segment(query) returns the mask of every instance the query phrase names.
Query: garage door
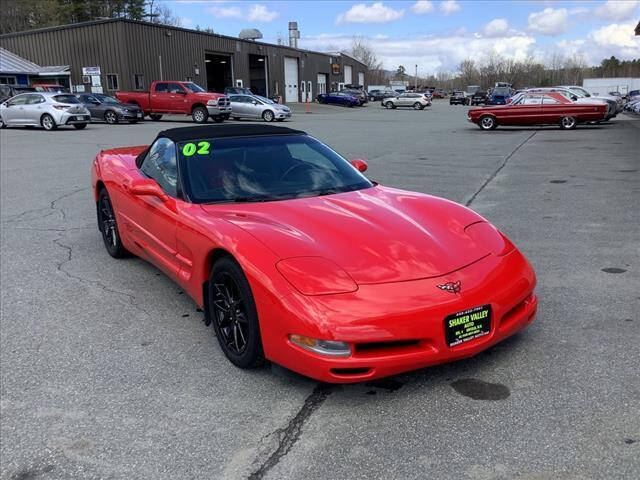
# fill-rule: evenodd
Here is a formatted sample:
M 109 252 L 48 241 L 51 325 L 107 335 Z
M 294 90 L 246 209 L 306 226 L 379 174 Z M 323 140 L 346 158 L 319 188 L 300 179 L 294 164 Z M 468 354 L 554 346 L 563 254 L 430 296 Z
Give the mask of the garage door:
M 365 87 L 364 86 L 364 74 L 363 72 L 359 72 L 358 75 L 358 85 Z
M 286 57 L 284 58 L 285 100 L 287 102 L 299 102 L 298 93 L 298 58 Z
M 352 66 L 346 65 L 344 67 L 344 83 L 347 84 L 352 84 Z
M 318 74 L 317 76 L 318 94 L 322 94 L 326 93 L 326 90 L 327 78 L 326 74 Z

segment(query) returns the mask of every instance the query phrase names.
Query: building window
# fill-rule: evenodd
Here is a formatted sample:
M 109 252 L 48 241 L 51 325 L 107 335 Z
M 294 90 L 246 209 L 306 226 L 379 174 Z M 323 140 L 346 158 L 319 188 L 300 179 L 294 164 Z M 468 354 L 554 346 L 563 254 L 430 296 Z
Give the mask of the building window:
M 193 82 L 193 77 L 187 76 L 185 77 L 185 81 L 189 82 Z
M 107 83 L 107 89 L 111 91 L 114 91 L 119 90 L 119 82 L 118 75 L 116 74 L 108 74 L 106 75 Z
M 0 84 L 15 85 L 16 85 L 16 77 L 12 76 L 0 76 Z
M 134 89 L 137 90 L 144 90 L 144 78 L 143 74 L 134 74 Z

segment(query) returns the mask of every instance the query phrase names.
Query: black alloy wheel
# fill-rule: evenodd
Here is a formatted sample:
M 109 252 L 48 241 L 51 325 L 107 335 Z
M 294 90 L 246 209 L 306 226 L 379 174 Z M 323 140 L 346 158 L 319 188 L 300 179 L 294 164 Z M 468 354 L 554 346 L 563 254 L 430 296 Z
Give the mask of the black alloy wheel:
M 124 258 L 130 254 L 124 247 L 121 241 L 116 220 L 116 216 L 107 190 L 104 188 L 100 191 L 98 203 L 98 224 L 107 252 L 114 258 Z
M 264 360 L 257 313 L 249 284 L 240 267 L 231 257 L 223 257 L 214 264 L 209 282 L 209 310 L 219 343 L 227 358 L 235 365 L 241 368 L 252 368 L 261 364 Z

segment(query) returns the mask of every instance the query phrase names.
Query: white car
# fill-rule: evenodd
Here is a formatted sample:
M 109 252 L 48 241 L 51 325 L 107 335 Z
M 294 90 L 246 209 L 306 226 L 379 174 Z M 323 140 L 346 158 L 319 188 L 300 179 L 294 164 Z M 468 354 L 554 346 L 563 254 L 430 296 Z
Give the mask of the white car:
M 428 96 L 422 93 L 404 93 L 394 97 L 386 98 L 380 103 L 388 109 L 394 109 L 400 107 L 411 107 L 417 110 L 421 110 L 432 104 L 430 96 Z
M 261 118 L 269 123 L 274 120 L 281 121 L 291 117 L 291 110 L 287 106 L 276 103 L 269 99 L 258 95 L 242 94 L 231 94 L 229 97 L 231 104 L 231 116 L 233 119 L 248 118 Z
M 71 125 L 77 129 L 84 129 L 90 121 L 90 113 L 73 94 L 46 92 L 32 92 L 14 96 L 0 105 L 0 128 L 11 126 L 40 126 L 47 130 L 55 130 L 58 126 Z
M 539 88 L 534 88 L 526 90 L 525 92 L 530 93 L 558 92 L 567 98 L 577 103 L 607 103 L 608 105 L 605 118 L 607 121 L 616 116 L 618 112 L 617 104 L 615 100 L 590 96 L 587 91 L 585 95 L 581 90 L 574 90 L 567 87 L 543 87 Z M 511 99 L 515 102 L 515 96 Z
M 593 99 L 599 99 L 604 100 L 609 102 L 611 101 L 615 102 L 616 106 L 616 114 L 623 110 L 624 102 L 621 96 L 620 97 L 608 94 L 609 93 L 604 94 L 596 93 L 592 94 L 588 91 L 582 87 L 578 86 L 562 86 L 562 88 L 566 88 L 577 94 L 582 97 L 585 97 Z

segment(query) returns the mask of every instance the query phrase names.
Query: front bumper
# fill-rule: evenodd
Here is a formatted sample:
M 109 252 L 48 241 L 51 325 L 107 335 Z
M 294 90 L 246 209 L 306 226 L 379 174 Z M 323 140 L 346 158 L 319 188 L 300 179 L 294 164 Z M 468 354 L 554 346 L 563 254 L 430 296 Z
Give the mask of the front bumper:
M 292 293 L 281 300 L 281 306 L 269 312 L 266 319 L 260 311 L 261 322 L 266 321 L 270 327 L 261 329 L 265 354 L 270 360 L 297 372 L 321 381 L 336 383 L 353 383 L 383 377 L 472 356 L 492 346 L 520 330 L 533 321 L 537 307 L 537 298 L 533 292 L 536 283 L 534 271 L 519 251 L 515 250 L 504 257 L 488 256 L 457 272 L 435 278 L 375 285 L 360 285 L 357 291 L 341 295 L 304 296 Z M 482 337 L 451 347 L 446 344 L 444 318 L 451 314 L 486 304 L 492 305 L 491 331 Z M 343 341 L 352 345 L 351 356 L 344 358 L 327 357 L 305 350 L 289 341 L 288 334 L 298 334 L 321 339 Z M 463 289 L 458 295 L 440 290 L 436 285 L 461 280 Z
M 218 116 L 225 115 L 228 117 L 226 118 L 230 117 L 232 112 L 230 104 L 229 106 L 213 106 L 209 105 L 206 107 L 210 116 Z
M 139 111 L 122 111 L 118 112 L 118 115 L 121 120 L 142 120 L 144 116 L 144 114 L 141 110 Z
M 275 110 L 274 112 L 276 120 L 277 119 L 284 119 L 289 118 L 291 117 L 291 113 L 289 110 L 288 112 L 284 111 Z

